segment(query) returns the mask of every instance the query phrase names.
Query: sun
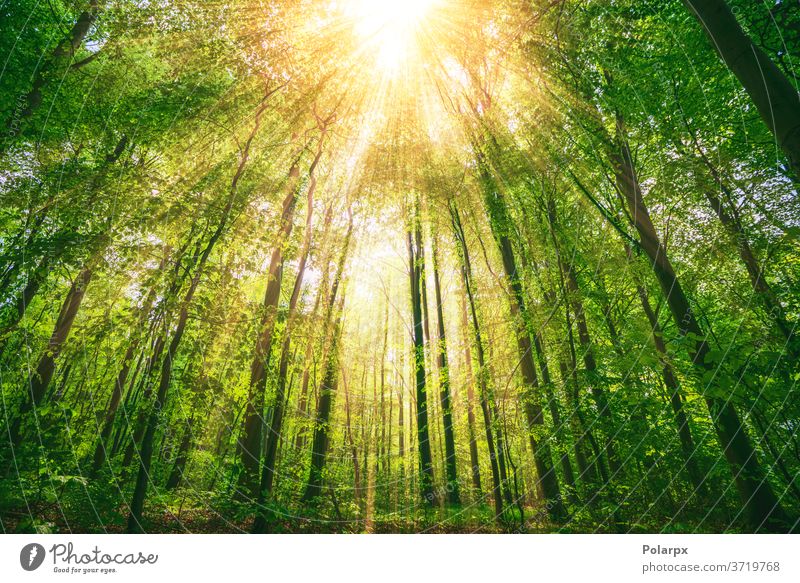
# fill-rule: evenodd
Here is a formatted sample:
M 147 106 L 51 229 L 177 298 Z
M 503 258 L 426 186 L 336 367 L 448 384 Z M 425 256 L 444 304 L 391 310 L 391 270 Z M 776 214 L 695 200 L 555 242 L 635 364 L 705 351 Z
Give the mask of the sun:
M 355 33 L 367 52 L 373 54 L 377 65 L 385 71 L 395 71 L 406 61 L 417 48 L 417 40 L 422 26 L 432 10 L 440 0 L 349 0 L 346 9 L 349 17 L 353 20 Z

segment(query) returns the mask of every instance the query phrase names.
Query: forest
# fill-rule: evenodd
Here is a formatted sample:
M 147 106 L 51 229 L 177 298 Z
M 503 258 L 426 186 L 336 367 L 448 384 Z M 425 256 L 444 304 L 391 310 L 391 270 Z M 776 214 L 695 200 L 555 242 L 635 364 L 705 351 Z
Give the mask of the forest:
M 791 0 L 0 0 L 0 532 L 13 533 L 782 533 L 800 531 L 800 206 L 800 2 Z

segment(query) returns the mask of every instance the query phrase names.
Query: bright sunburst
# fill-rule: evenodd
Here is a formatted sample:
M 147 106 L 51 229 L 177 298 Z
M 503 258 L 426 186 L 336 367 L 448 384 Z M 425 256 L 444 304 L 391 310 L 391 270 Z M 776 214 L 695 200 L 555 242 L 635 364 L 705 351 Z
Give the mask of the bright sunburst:
M 346 9 L 347 14 L 355 22 L 355 32 L 359 38 L 375 56 L 377 65 L 386 71 L 396 70 L 409 56 L 415 49 L 415 38 L 425 20 L 439 0 L 349 0 Z

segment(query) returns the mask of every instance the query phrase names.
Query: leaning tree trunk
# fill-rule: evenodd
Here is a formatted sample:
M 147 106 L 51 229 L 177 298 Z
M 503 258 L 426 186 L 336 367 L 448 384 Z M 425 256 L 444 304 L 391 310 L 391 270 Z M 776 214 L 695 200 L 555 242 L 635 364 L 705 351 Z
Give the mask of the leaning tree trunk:
M 307 198 L 306 230 L 297 273 L 289 305 L 278 370 L 278 385 L 276 391 L 274 409 L 269 423 L 258 496 L 258 504 L 262 506 L 272 491 L 278 446 L 281 440 L 285 407 L 286 392 L 291 346 L 291 336 L 294 325 L 295 314 L 303 283 L 306 265 L 311 246 L 314 193 L 316 186 L 316 180 L 312 171 Z M 254 533 L 264 532 L 267 525 L 264 515 L 259 512 L 254 522 L 253 529 Z
M 305 449 L 308 413 L 308 400 L 311 377 L 314 350 L 316 343 L 316 335 L 312 332 L 306 342 L 306 347 L 303 361 L 303 369 L 301 385 L 296 408 L 296 417 L 299 421 L 294 438 L 294 450 L 301 451 Z M 321 240 L 319 244 L 322 249 L 326 248 L 333 217 L 333 208 L 330 204 L 327 209 L 323 223 Z M 316 318 L 324 295 L 324 286 L 319 285 L 309 319 L 313 322 Z M 322 271 L 320 281 L 327 282 L 329 278 L 329 268 L 330 262 L 326 258 L 322 263 Z
M 774 63 L 752 40 L 743 30 L 725 0 L 683 0 L 685 4 L 702 25 L 719 55 L 749 94 L 762 118 L 786 155 L 795 180 L 800 180 L 800 98 L 797 91 L 789 80 Z
M 792 325 L 788 321 L 782 305 L 769 284 L 750 244 L 741 222 L 738 217 L 729 213 L 716 193 L 706 190 L 706 198 L 718 217 L 723 226 L 735 242 L 740 258 L 748 273 L 753 289 L 761 300 L 768 316 L 775 324 L 787 341 L 787 347 L 792 356 L 796 359 L 798 354 L 793 341 L 794 334 Z
M 25 286 L 8 303 L 13 307 L 9 318 L 4 320 L 0 329 L 0 355 L 4 353 L 9 335 L 13 332 L 23 319 L 31 303 L 52 270 L 54 264 L 67 250 L 69 246 L 61 245 L 40 258 L 38 263 L 29 276 Z M 119 161 L 129 143 L 127 136 L 123 135 L 117 143 L 113 151 L 105 156 L 105 162 L 101 168 L 105 169 Z M 93 249 L 92 253 L 93 257 L 99 257 L 102 253 L 109 240 L 107 233 L 102 233 L 90 241 L 89 247 Z M 34 222 L 29 228 L 28 242 L 31 242 L 47 215 L 46 210 L 41 210 Z M 94 193 L 100 175 L 95 175 L 88 183 L 86 187 L 87 191 Z M 10 272 L 17 272 L 19 265 L 11 268 Z M 7 273 L 7 277 L 11 277 L 12 273 Z
M 754 252 L 738 211 L 733 201 L 734 197 L 727 183 L 716 166 L 707 156 L 682 108 L 678 102 L 684 124 L 699 158 L 707 170 L 717 188 L 724 196 L 723 200 L 718 193 L 707 187 L 703 187 L 706 199 L 724 228 L 735 244 L 740 258 L 746 269 L 754 291 L 761 302 L 770 320 L 774 321 L 775 325 L 787 341 L 787 349 L 793 357 L 797 358 L 797 350 L 794 344 L 794 331 L 787 319 L 785 311 L 780 301 L 766 279 L 764 271 Z M 681 153 L 685 151 L 682 142 L 678 141 L 676 146 Z M 688 159 L 690 154 L 686 153 Z
M 525 386 L 525 392 L 522 396 L 522 402 L 528 426 L 529 439 L 545 504 L 549 515 L 554 520 L 559 520 L 565 516 L 565 510 L 552 458 L 550 447 L 547 438 L 540 442 L 537 438 L 537 426 L 544 425 L 544 418 L 530 335 L 526 325 L 527 316 L 525 299 L 521 280 L 509 235 L 511 220 L 503 197 L 497 188 L 480 153 L 478 162 L 491 228 L 501 255 L 506 278 L 511 288 L 510 305 L 511 314 L 516 326 L 515 332 L 520 362 L 519 366 Z
M 554 384 L 550 375 L 549 368 L 543 345 L 541 332 L 536 332 L 533 338 L 534 342 L 534 346 L 542 375 L 542 380 L 547 401 L 554 427 L 554 432 L 557 442 L 564 442 L 565 425 L 562 419 L 559 401 L 554 390 Z M 570 496 L 574 496 L 576 486 L 576 482 L 569 455 L 566 449 L 560 454 L 560 458 L 564 479 L 565 485 L 569 488 Z
M 171 383 L 173 369 L 172 365 L 182 339 L 188 319 L 189 310 L 209 257 L 215 246 L 227 228 L 234 206 L 238 199 L 238 185 L 249 160 L 252 143 L 259 131 L 262 117 L 268 106 L 269 97 L 279 90 L 280 86 L 267 91 L 255 114 L 254 123 L 244 147 L 230 186 L 227 201 L 215 230 L 210 237 L 201 254 L 187 291 L 180 305 L 180 315 L 169 346 L 162 364 L 157 394 L 149 415 L 140 450 L 140 465 L 130 507 L 127 528 L 128 533 L 143 533 L 142 516 L 144 503 L 150 479 L 150 473 L 155 435 L 162 413 L 165 407 L 168 389 Z
M 684 401 L 678 380 L 669 358 L 661 327 L 657 317 L 651 306 L 647 293 L 643 286 L 637 282 L 637 292 L 652 331 L 654 344 L 662 365 L 662 372 L 664 384 L 669 394 L 669 400 L 673 413 L 684 459 L 687 473 L 693 486 L 698 493 L 704 494 L 706 489 L 703 476 L 698 465 L 696 457 L 696 448 L 687 416 L 684 407 Z
M 477 304 L 473 289 L 471 263 L 465 235 L 456 203 L 451 201 L 450 208 L 453 230 L 461 266 L 462 281 L 469 305 L 474 349 L 476 354 L 478 373 L 479 400 L 484 423 L 486 439 L 492 477 L 492 492 L 496 519 L 500 520 L 504 513 L 504 497 L 509 500 L 507 477 L 504 470 L 505 464 L 500 464 L 504 457 L 502 428 L 495 420 L 497 408 L 488 378 L 489 374 L 485 361 L 485 348 L 478 317 Z M 496 431 L 498 444 L 494 444 Z
M 268 280 L 262 308 L 262 316 L 251 366 L 249 388 L 242 432 L 238 445 L 238 449 L 242 470 L 239 476 L 239 490 L 257 497 L 258 472 L 261 459 L 262 427 L 264 423 L 264 405 L 267 377 L 283 277 L 284 249 L 293 229 L 293 221 L 297 198 L 299 171 L 299 160 L 296 160 L 290 169 L 278 232 L 275 242 L 268 273 Z
M 10 443 L 15 451 L 21 444 L 22 433 L 21 426 L 26 415 L 42 404 L 55 371 L 56 362 L 71 331 L 74 321 L 93 275 L 93 260 L 83 268 L 73 282 L 63 303 L 52 334 L 45 350 L 38 362 L 36 369 L 29 377 L 26 383 L 28 397 L 23 403 L 17 417 L 11 423 L 9 429 L 9 439 Z
M 645 205 L 628 143 L 624 120 L 618 115 L 616 120 L 617 144 L 609 149 L 619 190 L 626 202 L 631 219 L 639 235 L 641 247 L 650 261 L 679 332 L 689 340 L 689 356 L 700 373 L 714 373 L 715 365 L 706 360 L 710 350 L 705 340 L 706 336 L 694 313 L 655 228 Z M 754 530 L 767 530 L 784 531 L 789 528 L 788 517 L 768 482 L 765 472 L 730 397 L 723 398 L 706 391 L 704 397 L 723 452 L 733 474 L 745 518 Z
M 157 289 L 155 285 L 150 290 L 143 305 L 140 309 L 138 318 L 134 329 L 133 336 L 123 357 L 122 366 L 117 374 L 111 396 L 108 403 L 92 461 L 91 475 L 95 475 L 99 470 L 107 458 L 107 443 L 113 428 L 117 411 L 127 383 L 131 367 L 142 340 L 142 331 L 156 299 Z M 159 265 L 159 270 L 164 269 L 166 262 L 166 256 Z

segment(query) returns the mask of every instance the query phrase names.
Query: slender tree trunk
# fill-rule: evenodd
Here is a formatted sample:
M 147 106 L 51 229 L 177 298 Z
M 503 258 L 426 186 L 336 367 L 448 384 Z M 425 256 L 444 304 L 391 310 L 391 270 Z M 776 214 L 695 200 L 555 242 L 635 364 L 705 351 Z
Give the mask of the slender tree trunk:
M 796 359 L 798 354 L 793 341 L 793 328 L 789 323 L 782 305 L 767 281 L 764 272 L 753 251 L 748 237 L 733 200 L 733 195 L 715 164 L 707 156 L 682 108 L 676 95 L 682 118 L 693 146 L 717 187 L 724 195 L 725 201 L 715 192 L 708 188 L 704 188 L 706 198 L 723 227 L 735 242 L 740 258 L 748 273 L 752 286 L 762 303 L 767 315 L 787 340 L 789 350 Z M 683 144 L 678 141 L 678 149 L 683 152 Z M 726 208 L 726 200 L 730 209 Z
M 387 430 L 386 407 L 386 363 L 388 352 L 389 328 L 389 302 L 388 297 L 384 303 L 383 342 L 380 367 L 380 440 L 378 448 L 376 449 L 377 457 L 376 464 L 383 464 L 384 473 L 388 473 L 389 468 L 388 466 L 390 451 L 387 454 Z M 392 417 L 391 404 L 392 402 L 390 394 L 389 405 L 389 420 L 388 418 L 389 430 L 388 447 L 391 448 L 391 427 Z M 377 469 L 381 469 L 379 465 Z
M 126 467 L 130 464 L 137 446 L 145 432 L 148 415 L 147 404 L 149 403 L 152 393 L 152 381 L 151 376 L 159 363 L 164 349 L 166 345 L 167 333 L 165 330 L 156 340 L 153 344 L 152 352 L 148 359 L 143 377 L 143 382 L 145 386 L 142 396 L 138 403 L 138 411 L 133 429 L 133 434 L 127 448 L 123 459 L 122 466 Z M 134 399 L 132 404 L 136 406 L 138 402 Z M 115 453 L 116 447 L 111 453 Z
M 538 331 L 534 336 L 534 345 L 542 374 L 543 387 L 555 429 L 554 433 L 558 442 L 562 442 L 564 438 L 564 425 L 561 417 L 561 413 L 558 399 L 554 391 L 554 387 L 547 362 L 540 333 Z M 574 492 L 576 484 L 574 474 L 569 455 L 566 450 L 559 456 L 564 476 L 565 485 L 569 487 L 571 492 Z
M 11 423 L 9 429 L 9 440 L 14 450 L 18 449 L 21 444 L 22 438 L 21 426 L 24 419 L 28 414 L 42 404 L 55 371 L 56 362 L 71 331 L 74 321 L 93 275 L 92 261 L 82 269 L 73 282 L 62 306 L 47 347 L 38 362 L 36 369 L 29 377 L 26 383 L 28 397 L 24 402 L 17 417 Z
M 446 455 L 445 463 L 447 479 L 447 495 L 448 503 L 454 505 L 460 504 L 460 489 L 458 480 L 456 462 L 455 439 L 453 424 L 452 398 L 450 392 L 450 378 L 447 357 L 447 346 L 444 322 L 442 298 L 439 271 L 438 249 L 437 241 L 434 234 L 432 242 L 434 285 L 438 331 L 438 362 L 440 385 L 440 396 L 443 420 Z
M 555 434 L 559 442 L 564 444 L 564 450 L 560 455 L 565 484 L 571 489 L 570 496 L 574 498 L 577 491 L 578 480 L 584 480 L 588 477 L 587 470 L 587 462 L 583 452 L 583 442 L 586 431 L 579 414 L 579 410 L 575 408 L 570 390 L 570 383 L 566 364 L 563 360 L 559 361 L 562 384 L 567 404 L 572 406 L 572 410 L 569 414 L 569 425 L 574 435 L 574 448 L 580 476 L 576 478 L 568 451 L 566 427 L 562 419 L 559 401 L 545 352 L 543 330 L 539 329 L 533 336 L 534 346 L 542 375 L 543 384 L 551 415 L 555 428 Z M 534 261 L 531 265 L 542 294 L 554 316 L 559 310 L 559 303 L 556 299 L 557 296 L 552 287 L 548 289 L 543 285 L 540 274 Z M 571 336 L 571 321 L 568 308 L 565 309 L 568 335 Z M 563 274 L 559 263 L 559 275 L 563 282 Z
M 346 372 L 342 370 L 341 377 L 343 383 L 345 399 L 345 437 L 349 445 L 352 459 L 354 474 L 354 486 L 353 490 L 354 496 L 354 503 L 356 508 L 360 509 L 361 505 L 362 481 L 361 483 L 361 470 L 358 459 L 358 451 L 353 434 L 351 415 L 351 404 Z
M 339 370 L 339 344 L 342 332 L 341 324 L 344 308 L 344 295 L 338 309 L 331 333 L 330 347 L 326 349 L 325 368 L 316 413 L 312 446 L 311 465 L 309 476 L 302 500 L 308 502 L 320 496 L 322 492 L 323 473 L 329 445 L 330 421 L 333 400 L 338 386 Z M 328 300 L 325 322 L 329 323 L 333 320 L 337 296 L 349 251 L 353 228 L 353 217 L 350 213 L 349 224 Z
M 338 387 L 339 369 L 338 355 L 341 330 L 341 310 L 333 327 L 332 344 L 328 350 L 328 354 L 318 402 L 312 445 L 311 468 L 302 501 L 309 502 L 319 497 L 322 492 L 323 475 L 329 446 L 330 429 L 330 421 L 333 399 Z
M 580 288 L 572 261 L 565 259 L 560 249 L 557 234 L 558 225 L 554 202 L 551 197 L 547 202 L 547 212 L 549 228 L 559 262 L 561 271 L 564 276 L 566 300 L 571 307 L 578 331 L 578 337 L 583 358 L 584 366 L 591 385 L 591 393 L 598 411 L 598 417 L 603 421 L 606 437 L 604 449 L 611 474 L 609 479 L 620 474 L 621 468 L 613 442 L 614 424 L 605 390 L 598 386 L 597 367 L 582 300 Z M 602 459 L 597 461 L 602 465 Z
M 249 386 L 243 428 L 238 448 L 242 470 L 238 481 L 239 491 L 258 497 L 258 484 L 263 436 L 262 428 L 265 424 L 264 415 L 264 405 L 269 364 L 282 284 L 284 261 L 284 248 L 291 235 L 298 192 L 299 159 L 292 164 L 286 186 L 286 196 L 283 202 L 282 213 L 269 268 L 267 285 L 262 308 L 262 316 L 251 365 Z
M 583 357 L 583 365 L 591 385 L 591 394 L 597 408 L 598 417 L 604 421 L 606 438 L 603 447 L 611 474 L 609 480 L 614 476 L 619 476 L 621 468 L 612 437 L 614 433 L 614 425 L 608 400 L 605 390 L 597 385 L 597 362 L 594 356 L 594 352 L 582 300 L 574 265 L 569 261 L 565 261 L 558 247 L 556 235 L 557 223 L 554 203 L 551 198 L 548 202 L 548 219 L 554 243 L 561 263 L 560 268 L 565 277 L 567 300 L 572 309 L 572 314 L 578 329 L 578 339 Z M 602 465 L 602 459 L 597 461 Z
M 510 299 L 511 314 L 515 323 L 517 345 L 520 362 L 519 366 L 525 385 L 525 392 L 522 396 L 522 403 L 528 425 L 529 439 L 545 504 L 552 520 L 561 520 L 566 513 L 560 491 L 557 475 L 553 465 L 550 447 L 547 439 L 539 441 L 536 435 L 538 426 L 543 425 L 544 421 L 538 379 L 533 359 L 531 339 L 526 325 L 527 316 L 524 294 L 511 242 L 509 238 L 510 220 L 504 199 L 494 183 L 483 160 L 478 161 L 490 222 L 503 262 L 504 270 L 512 292 Z
M 407 243 L 409 258 L 409 268 L 411 303 L 413 317 L 414 363 L 416 390 L 417 433 L 420 462 L 420 490 L 424 503 L 430 507 L 436 500 L 434 489 L 434 475 L 429 434 L 424 342 L 424 329 L 422 305 L 422 289 L 425 284 L 424 263 L 421 228 L 416 204 L 412 220 L 413 226 L 408 230 Z
M 258 497 L 259 504 L 263 504 L 272 491 L 275 471 L 278 446 L 282 438 L 283 423 L 285 410 L 286 391 L 291 345 L 291 337 L 295 322 L 295 314 L 303 283 L 307 261 L 311 247 L 314 193 L 316 185 L 315 177 L 312 173 L 307 198 L 307 213 L 304 240 L 297 272 L 287 315 L 278 373 L 278 385 L 276 390 L 274 411 L 269 423 Z M 256 517 L 253 528 L 254 533 L 264 532 L 267 525 L 263 516 L 259 513 Z
M 783 307 L 769 284 L 766 280 L 762 269 L 751 247 L 748 239 L 740 220 L 728 213 L 719 197 L 712 191 L 706 189 L 706 198 L 718 217 L 723 226 L 734 240 L 740 257 L 748 273 L 753 289 L 761 300 L 768 316 L 789 343 L 789 348 L 793 356 L 797 359 L 797 351 L 793 345 L 793 329 L 787 320 Z
M 316 339 L 312 332 L 307 339 L 300 393 L 298 397 L 297 414 L 299 422 L 294 441 L 294 449 L 300 451 L 305 450 L 308 413 L 308 398 L 312 364 Z M 332 206 L 328 206 L 323 223 L 321 247 L 327 244 L 327 237 L 332 221 Z M 324 285 L 319 285 L 312 311 L 312 321 L 316 318 L 324 293 Z M 329 277 L 329 261 L 324 259 L 323 264 L 321 282 L 327 282 Z
M 234 205 L 238 199 L 238 184 L 249 160 L 251 146 L 260 128 L 261 118 L 268 105 L 268 98 L 280 89 L 280 86 L 267 91 L 255 115 L 253 127 L 243 148 L 239 163 L 232 179 L 225 207 L 215 230 L 210 237 L 197 262 L 197 266 L 186 293 L 181 303 L 179 318 L 161 368 L 160 380 L 156 397 L 149 415 L 140 450 L 140 465 L 130 507 L 127 528 L 128 533 L 143 533 L 142 519 L 144 503 L 149 483 L 154 441 L 160 417 L 165 408 L 167 395 L 173 372 L 173 362 L 181 342 L 189 316 L 189 310 L 209 257 L 215 246 L 226 230 Z
M 669 400 L 671 405 L 686 466 L 686 470 L 692 484 L 699 493 L 705 493 L 705 487 L 703 475 L 699 468 L 696 457 L 696 448 L 688 418 L 684 409 L 684 401 L 677 377 L 670 361 L 663 335 L 658 319 L 650 304 L 649 298 L 645 289 L 637 282 L 637 291 L 644 311 L 648 319 L 653 335 L 653 341 L 662 364 L 662 372 L 664 384 L 669 394 Z
M 465 339 L 464 346 L 465 380 L 467 396 L 465 404 L 466 406 L 471 470 L 472 484 L 477 494 L 478 499 L 482 498 L 482 492 L 480 468 L 475 425 L 476 423 L 474 412 L 474 383 L 473 366 L 470 345 L 468 338 L 469 324 L 466 301 L 466 291 L 461 298 L 461 303 L 462 319 L 461 324 Z
M 461 265 L 462 280 L 469 304 L 472 325 L 473 343 L 476 354 L 478 368 L 479 398 L 483 418 L 493 484 L 492 493 L 495 511 L 495 517 L 499 520 L 504 514 L 503 494 L 507 487 L 505 472 L 501 473 L 500 461 L 504 456 L 501 445 L 499 455 L 495 440 L 495 431 L 499 437 L 498 443 L 502 444 L 502 428 L 495 422 L 496 406 L 493 393 L 490 388 L 488 378 L 489 372 L 486 367 L 484 346 L 473 289 L 471 263 L 465 235 L 458 210 L 454 202 L 450 202 L 450 209 L 454 234 Z
M 174 464 L 166 484 L 166 490 L 175 490 L 183 479 L 193 434 L 194 417 L 188 422 L 182 438 Z
M 122 366 L 117 375 L 109 402 L 106 408 L 106 412 L 93 457 L 91 475 L 95 475 L 106 460 L 107 451 L 106 446 L 116 418 L 116 414 L 127 383 L 131 365 L 140 346 L 142 329 L 151 311 L 156 298 L 156 287 L 152 286 L 140 311 L 137 323 L 134 329 L 133 337 L 130 341 L 122 362 Z M 162 260 L 159 270 L 163 270 L 166 263 L 166 257 Z

